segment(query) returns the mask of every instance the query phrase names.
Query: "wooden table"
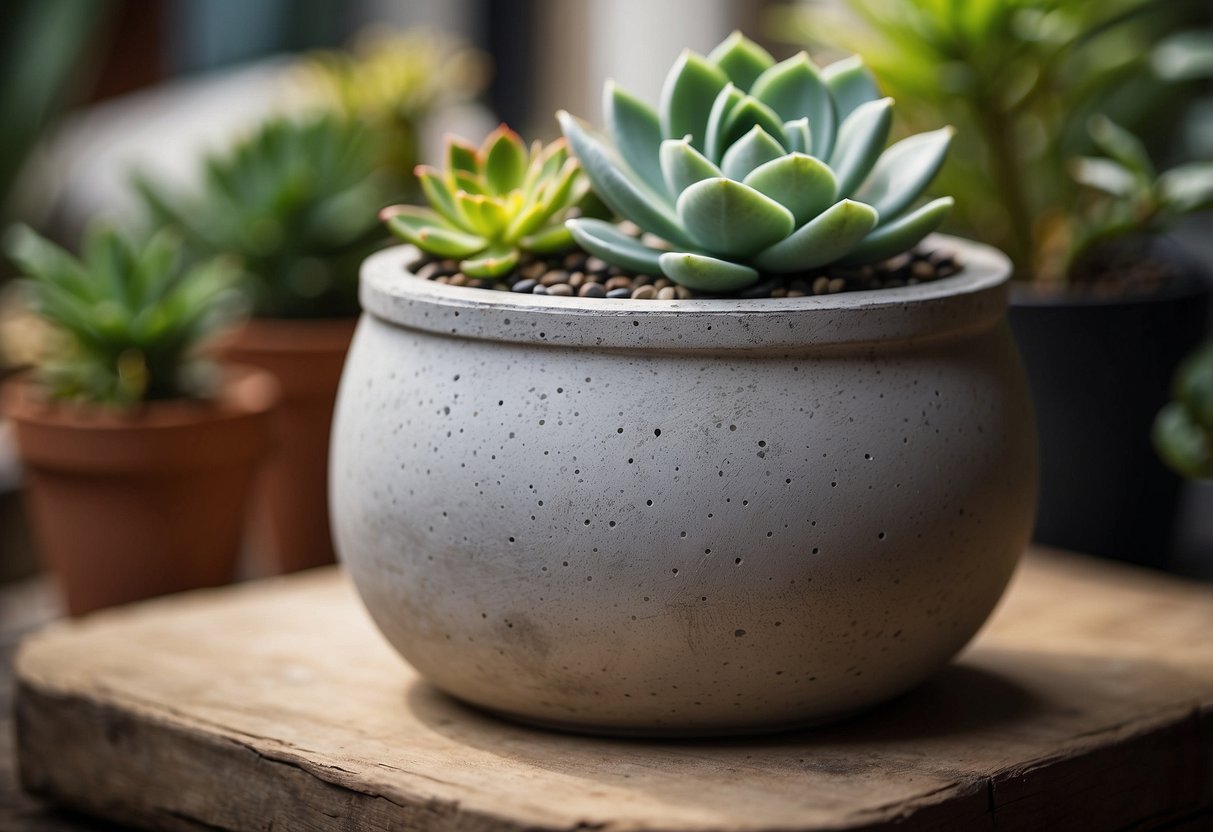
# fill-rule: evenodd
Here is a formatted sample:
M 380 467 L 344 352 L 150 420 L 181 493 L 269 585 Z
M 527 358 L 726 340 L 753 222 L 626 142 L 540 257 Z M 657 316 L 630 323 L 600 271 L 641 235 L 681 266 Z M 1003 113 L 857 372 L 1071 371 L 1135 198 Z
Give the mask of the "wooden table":
M 745 740 L 660 743 L 582 738 L 519 727 L 463 707 L 424 685 L 379 637 L 340 572 L 329 570 L 144 604 L 49 628 L 27 642 L 17 658 L 19 749 L 24 781 L 44 797 L 125 823 L 162 829 L 451 830 L 667 830 L 1032 829 L 1213 829 L 1213 588 L 1072 556 L 1037 551 L 1028 556 L 996 618 L 959 662 L 911 694 L 859 718 L 824 730 Z

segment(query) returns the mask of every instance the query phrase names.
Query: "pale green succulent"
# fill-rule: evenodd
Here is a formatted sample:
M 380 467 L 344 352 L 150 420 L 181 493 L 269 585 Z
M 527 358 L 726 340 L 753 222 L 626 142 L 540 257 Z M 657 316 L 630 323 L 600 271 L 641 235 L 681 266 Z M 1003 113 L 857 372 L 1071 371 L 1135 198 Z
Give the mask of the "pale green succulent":
M 380 215 L 395 235 L 434 256 L 461 260 L 460 271 L 475 278 L 501 278 L 518 266 L 523 253 L 550 254 L 573 247 L 573 237 L 563 223 L 570 210 L 586 197 L 589 186 L 562 139 L 546 145 L 535 141 L 529 152 L 518 135 L 503 125 L 488 136 L 480 149 L 454 138 L 448 139 L 446 171 L 422 165 L 415 169 L 430 207 L 395 205 L 384 209 Z
M 736 32 L 704 57 L 686 50 L 668 74 L 657 111 L 608 81 L 603 106 L 609 139 L 595 135 L 565 111 L 558 114 L 563 131 L 599 198 L 619 215 L 668 243 L 669 249 L 649 247 L 604 221 L 580 218 L 567 223 L 579 245 L 619 267 L 665 276 L 690 288 L 712 292 L 734 291 L 758 280 L 760 274 L 788 274 L 831 265 L 851 265 L 879 261 L 908 249 L 941 223 L 953 204 L 949 196 L 912 208 L 941 165 L 952 135 L 951 127 L 912 136 L 886 148 L 893 100 L 880 97 L 871 75 L 856 57 L 818 69 L 804 52 L 778 63 L 761 47 Z

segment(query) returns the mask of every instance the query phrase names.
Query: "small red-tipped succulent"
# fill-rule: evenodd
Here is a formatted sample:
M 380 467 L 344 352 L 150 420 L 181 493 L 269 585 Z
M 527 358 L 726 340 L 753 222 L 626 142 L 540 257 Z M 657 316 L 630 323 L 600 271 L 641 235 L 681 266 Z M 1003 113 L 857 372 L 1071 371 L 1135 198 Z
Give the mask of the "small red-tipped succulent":
M 574 240 L 564 224 L 570 208 L 578 204 L 588 191 L 588 184 L 562 139 L 546 145 L 536 141 L 529 150 L 517 134 L 503 124 L 489 135 L 479 149 L 455 137 L 448 139 L 445 170 L 422 165 L 415 169 L 430 207 L 398 205 L 385 208 L 380 215 L 394 234 L 434 256 L 459 260 L 461 271 L 474 278 L 499 278 L 511 272 L 517 265 L 523 253 L 548 254 L 571 248 Z

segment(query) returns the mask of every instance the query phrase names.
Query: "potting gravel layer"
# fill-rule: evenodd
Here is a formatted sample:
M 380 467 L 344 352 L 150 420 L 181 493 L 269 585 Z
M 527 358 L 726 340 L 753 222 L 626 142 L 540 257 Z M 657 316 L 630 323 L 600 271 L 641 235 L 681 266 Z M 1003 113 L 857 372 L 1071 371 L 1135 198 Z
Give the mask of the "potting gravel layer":
M 631 273 L 578 249 L 545 257 L 525 255 L 516 269 L 501 279 L 475 279 L 459 271 L 459 261 L 422 256 L 407 267 L 421 278 L 444 284 L 527 294 L 606 299 L 663 300 L 702 298 L 741 298 L 745 299 L 799 297 L 914 285 L 950 276 L 959 272 L 960 266 L 954 254 L 946 250 L 919 248 L 875 264 L 855 267 L 830 267 L 783 275 L 763 275 L 758 282 L 737 292 L 725 294 L 703 293 L 674 283 L 666 277 Z

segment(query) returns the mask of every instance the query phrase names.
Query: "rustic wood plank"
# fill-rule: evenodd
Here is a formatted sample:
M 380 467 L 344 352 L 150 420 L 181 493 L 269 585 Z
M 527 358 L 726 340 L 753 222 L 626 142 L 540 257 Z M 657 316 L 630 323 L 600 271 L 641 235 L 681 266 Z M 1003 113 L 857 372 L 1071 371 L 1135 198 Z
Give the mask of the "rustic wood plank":
M 151 829 L 264 829 L 575 830 L 580 829 L 729 831 L 859 829 L 1198 828 L 1209 821 L 1213 787 L 1213 588 L 1057 553 L 1034 553 L 1026 559 L 998 616 L 959 662 L 913 693 L 858 719 L 823 730 L 756 739 L 656 743 L 561 736 L 504 723 L 459 705 L 422 684 L 377 635 L 341 573 L 331 570 L 141 605 L 54 627 L 26 643 L 17 660 L 19 746 L 23 779 L 39 794 L 105 817 Z

